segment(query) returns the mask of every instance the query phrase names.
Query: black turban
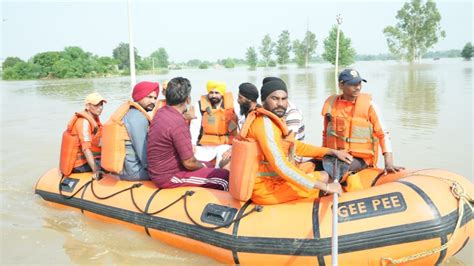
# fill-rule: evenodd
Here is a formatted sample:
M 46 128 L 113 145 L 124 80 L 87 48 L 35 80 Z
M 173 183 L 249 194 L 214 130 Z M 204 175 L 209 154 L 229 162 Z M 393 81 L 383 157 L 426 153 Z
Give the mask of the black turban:
M 277 77 L 265 77 L 262 82 L 262 85 L 270 81 L 277 80 L 283 81 L 283 80 Z
M 280 79 L 276 78 L 278 79 L 272 79 L 274 80 L 264 82 L 262 87 L 261 90 L 261 99 L 262 103 L 272 92 L 279 90 L 282 90 L 286 92 L 287 92 L 287 88 L 285 82 Z
M 239 85 L 239 94 L 250 100 L 255 102 L 258 98 L 259 94 L 258 95 L 258 90 L 254 84 L 246 82 Z

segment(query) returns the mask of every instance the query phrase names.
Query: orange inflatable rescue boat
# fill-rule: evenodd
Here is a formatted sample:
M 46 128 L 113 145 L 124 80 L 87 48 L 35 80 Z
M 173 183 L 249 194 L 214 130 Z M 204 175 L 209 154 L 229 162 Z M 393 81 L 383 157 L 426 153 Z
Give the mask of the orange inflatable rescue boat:
M 234 199 L 229 192 L 201 188 L 189 187 L 170 189 L 157 189 L 152 182 L 119 181 L 114 176 L 106 174 L 100 181 L 91 180 L 91 173 L 75 174 L 63 178 L 57 169 L 52 169 L 41 177 L 35 187 L 35 193 L 53 205 L 67 206 L 80 211 L 85 215 L 108 222 L 125 224 L 165 243 L 213 258 L 222 263 L 249 265 L 331 265 L 332 196 L 295 201 L 276 205 L 257 206 L 250 201 L 242 202 Z M 473 184 L 463 177 L 443 170 L 434 169 L 383 175 L 379 169 L 367 169 L 358 173 L 364 189 L 355 191 L 349 186 L 339 199 L 338 213 L 339 253 L 338 258 L 340 265 L 380 265 L 403 264 L 436 265 L 460 251 L 474 234 L 473 213 Z

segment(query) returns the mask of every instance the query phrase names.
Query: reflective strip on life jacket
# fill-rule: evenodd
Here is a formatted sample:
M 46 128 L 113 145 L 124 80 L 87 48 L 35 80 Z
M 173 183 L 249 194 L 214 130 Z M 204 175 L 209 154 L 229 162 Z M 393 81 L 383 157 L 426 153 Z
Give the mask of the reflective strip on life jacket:
M 334 149 L 341 149 L 346 150 L 356 157 L 362 158 L 369 164 L 376 164 L 378 150 L 377 147 L 378 140 L 373 136 L 373 127 L 369 119 L 369 110 L 371 102 L 371 96 L 367 94 L 361 94 L 357 97 L 351 117 L 344 117 L 340 116 L 336 106 L 337 100 L 340 95 L 332 95 L 326 102 L 324 108 L 326 109 L 325 116 L 327 120 L 326 137 L 326 147 Z
M 281 172 L 286 176 L 291 179 L 295 182 L 304 187 L 308 189 L 312 189 L 315 185 L 297 172 L 290 168 L 287 164 L 287 159 L 282 156 L 280 149 L 275 141 L 274 134 L 272 127 L 273 124 L 270 118 L 264 116 L 264 123 L 265 133 L 269 137 L 265 139 L 268 141 L 268 146 L 270 147 L 269 151 L 271 152 L 274 159 L 276 165 Z M 285 154 L 288 155 L 288 150 Z

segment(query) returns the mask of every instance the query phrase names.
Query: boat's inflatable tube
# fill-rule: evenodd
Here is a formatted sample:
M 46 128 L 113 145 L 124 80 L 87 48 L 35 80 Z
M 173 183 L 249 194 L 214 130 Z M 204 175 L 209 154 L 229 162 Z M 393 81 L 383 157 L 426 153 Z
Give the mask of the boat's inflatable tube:
M 50 204 L 73 207 L 88 216 L 108 222 L 125 224 L 165 243 L 213 258 L 227 264 L 260 265 L 329 265 L 331 261 L 331 246 L 332 196 L 310 199 L 269 206 L 256 206 L 251 201 L 241 202 L 233 199 L 228 192 L 192 187 L 169 189 L 158 189 L 150 182 L 136 182 L 120 181 L 107 174 L 101 181 L 92 181 L 89 174 L 75 174 L 63 178 L 56 168 L 41 176 L 34 191 Z M 369 187 L 362 190 L 343 193 L 339 200 L 339 265 L 378 265 L 404 262 L 425 265 L 439 264 L 459 251 L 473 235 L 473 206 L 469 196 L 474 195 L 472 183 L 460 176 L 446 171 L 433 169 L 390 175 L 379 175 L 377 170 L 365 170 L 359 174 Z

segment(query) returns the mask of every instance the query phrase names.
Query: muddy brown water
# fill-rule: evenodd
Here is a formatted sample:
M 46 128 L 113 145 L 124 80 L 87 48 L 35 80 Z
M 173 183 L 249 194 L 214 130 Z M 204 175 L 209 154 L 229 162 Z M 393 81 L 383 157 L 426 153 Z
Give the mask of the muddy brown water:
M 33 191 L 36 180 L 48 169 L 57 166 L 61 134 L 72 113 L 82 109 L 84 95 L 97 90 L 109 100 L 100 119 L 104 122 L 121 102 L 128 98 L 130 91 L 128 77 L 67 80 L 1 81 L 1 161 L 0 200 L 1 252 L 0 261 L 1 265 L 24 264 L 170 264 L 206 265 L 218 263 L 210 259 L 183 251 L 163 244 L 144 235 L 119 226 L 107 224 L 85 217 L 78 212 L 59 210 L 47 206 Z M 459 59 L 441 59 L 437 61 L 425 60 L 414 66 L 393 61 L 358 62 L 354 65 L 369 82 L 363 86 L 363 92 L 370 92 L 383 113 L 385 122 L 391 130 L 395 163 L 412 169 L 429 168 L 443 168 L 462 175 L 473 181 L 473 64 Z M 176 76 L 189 77 L 193 86 L 193 100 L 197 100 L 200 94 L 204 93 L 207 79 L 227 81 L 229 91 L 237 92 L 239 83 L 249 81 L 260 87 L 262 79 L 266 76 L 278 76 L 287 81 L 290 100 L 303 110 L 306 127 L 306 141 L 319 145 L 321 141 L 322 119 L 320 114 L 322 104 L 327 96 L 335 92 L 333 67 L 326 64 L 316 64 L 307 69 L 299 69 L 295 67 L 249 70 L 245 68 L 172 71 L 165 75 L 138 76 L 137 80 L 149 80 L 160 81 Z M 473 246 L 471 241 L 462 251 L 448 261 L 445 265 L 474 265 Z

